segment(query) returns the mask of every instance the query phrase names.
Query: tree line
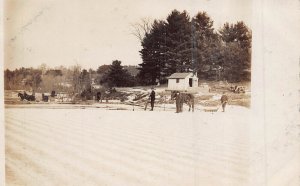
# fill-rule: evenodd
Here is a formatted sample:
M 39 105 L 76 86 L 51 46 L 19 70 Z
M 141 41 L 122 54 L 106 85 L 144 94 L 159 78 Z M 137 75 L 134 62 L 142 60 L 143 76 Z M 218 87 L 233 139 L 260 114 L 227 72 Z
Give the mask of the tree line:
M 232 82 L 249 81 L 251 76 L 250 67 L 251 69 L 251 30 L 241 21 L 234 24 L 225 23 L 218 31 L 213 28 L 213 20 L 208 16 L 206 12 L 199 12 L 192 19 L 186 11 L 181 12 L 174 10 L 167 16 L 166 20 L 154 20 L 152 24 L 144 20 L 139 25 L 135 25 L 135 34 L 141 41 L 142 50 L 140 52 L 143 61 L 139 66 L 139 73 L 137 78 L 141 84 L 149 85 L 154 84 L 158 81 L 162 83 L 166 82 L 168 76 L 176 72 L 191 72 L 196 73 L 200 79 L 209 80 L 226 80 Z
M 192 19 L 186 11 L 181 12 L 174 10 L 167 16 L 166 20 L 155 20 L 151 22 L 145 19 L 134 27 L 134 33 L 140 39 L 142 48 L 139 52 L 143 61 L 138 67 L 134 66 L 122 66 L 121 61 L 115 60 L 109 65 L 101 65 L 97 70 L 89 69 L 83 69 L 78 65 L 67 68 L 63 66 L 55 68 L 50 68 L 43 64 L 37 68 L 21 68 L 13 70 L 5 69 L 4 76 L 5 90 L 30 89 L 38 91 L 48 92 L 54 89 L 60 91 L 79 93 L 83 91 L 88 92 L 92 92 L 92 83 L 100 84 L 104 87 L 124 87 L 140 85 L 153 85 L 160 81 L 161 84 L 166 83 L 167 77 L 176 72 L 192 72 L 198 75 L 199 78 L 205 80 L 226 80 L 230 82 L 250 81 L 251 73 L 251 30 L 241 21 L 234 24 L 225 23 L 219 30 L 215 30 L 213 26 L 213 20 L 208 16 L 206 12 L 199 12 Z
M 54 68 L 50 68 L 45 64 L 40 65 L 38 68 L 25 68 L 23 67 L 13 70 L 6 69 L 4 72 L 4 86 L 5 90 L 25 90 L 39 92 L 50 92 L 54 90 L 61 92 L 78 93 L 82 93 L 87 94 L 92 93 L 93 85 L 97 85 L 101 84 L 104 89 L 111 87 L 120 87 L 132 86 L 136 85 L 135 77 L 138 71 L 136 66 L 122 66 L 120 60 L 114 60 L 111 65 L 103 65 L 99 66 L 97 70 L 89 69 L 84 69 L 79 65 L 72 66 L 68 68 L 63 66 L 58 67 Z

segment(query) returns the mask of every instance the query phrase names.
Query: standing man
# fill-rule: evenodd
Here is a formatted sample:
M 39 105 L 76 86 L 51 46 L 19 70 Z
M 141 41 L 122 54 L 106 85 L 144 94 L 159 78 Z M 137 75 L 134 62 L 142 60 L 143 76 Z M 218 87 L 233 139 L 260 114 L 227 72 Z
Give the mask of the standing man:
M 224 91 L 223 94 L 221 97 L 221 101 L 223 112 L 225 112 L 225 108 L 228 101 L 228 97 L 225 93 Z
M 180 92 L 176 92 L 175 95 L 176 93 L 176 98 L 175 96 L 176 102 L 176 113 L 178 113 L 182 112 L 183 102 L 182 103 L 182 98 Z
M 152 90 L 150 94 L 151 108 L 150 112 L 151 111 L 153 111 L 155 98 L 155 92 L 153 87 Z

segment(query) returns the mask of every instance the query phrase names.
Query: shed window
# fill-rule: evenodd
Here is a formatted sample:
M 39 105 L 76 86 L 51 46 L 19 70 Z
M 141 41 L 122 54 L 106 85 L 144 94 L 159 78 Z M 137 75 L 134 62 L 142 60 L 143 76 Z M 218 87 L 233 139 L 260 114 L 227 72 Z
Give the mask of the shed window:
M 181 79 L 177 78 L 176 81 L 176 83 L 179 83 L 179 80 Z

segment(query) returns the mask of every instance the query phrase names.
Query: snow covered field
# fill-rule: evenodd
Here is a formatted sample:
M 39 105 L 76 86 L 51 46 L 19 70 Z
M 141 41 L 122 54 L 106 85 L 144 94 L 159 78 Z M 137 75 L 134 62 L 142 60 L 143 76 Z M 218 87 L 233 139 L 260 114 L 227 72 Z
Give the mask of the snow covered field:
M 222 186 L 265 185 L 265 180 L 271 170 L 266 173 L 264 167 L 265 148 L 262 144 L 263 135 L 255 132 L 261 131 L 260 123 L 253 122 L 253 117 L 249 108 L 229 106 L 227 112 L 208 113 L 199 110 L 177 114 L 172 110 L 164 111 L 160 109 L 155 111 L 109 110 L 101 108 L 72 109 L 68 108 L 51 109 L 27 108 L 5 108 L 6 172 L 6 185 L 26 185 L 35 186 L 46 185 L 53 186 L 82 185 L 132 186 L 136 185 L 143 186 Z M 272 158 L 284 172 L 296 166 L 286 166 L 285 158 L 295 157 L 295 152 L 288 149 L 281 156 Z M 289 175 L 281 171 L 276 171 L 273 173 L 287 178 L 291 186 L 299 183 L 294 175 Z M 283 184 L 270 176 L 268 182 L 280 185 Z M 295 143 L 289 138 L 291 149 L 295 149 Z M 291 162 L 287 165 L 293 165 L 298 159 L 290 158 Z M 273 171 L 278 167 L 272 167 Z

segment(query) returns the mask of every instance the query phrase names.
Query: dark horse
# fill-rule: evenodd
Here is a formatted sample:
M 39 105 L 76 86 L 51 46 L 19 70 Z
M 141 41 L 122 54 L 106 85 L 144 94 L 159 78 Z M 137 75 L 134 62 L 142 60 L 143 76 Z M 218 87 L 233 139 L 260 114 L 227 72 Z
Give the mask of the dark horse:
M 183 110 L 183 103 L 186 103 L 189 107 L 189 112 L 191 109 L 192 108 L 193 113 L 194 111 L 194 95 L 190 93 L 176 91 L 172 91 L 171 93 L 171 97 L 172 101 L 174 98 L 176 101 L 176 113 L 182 112 Z
M 22 93 L 18 93 L 18 98 L 19 96 L 22 102 L 24 99 L 24 95 Z
M 18 97 L 22 98 L 21 99 L 22 102 L 24 99 L 28 101 L 35 101 L 35 96 L 34 95 L 30 95 L 26 94 L 26 92 L 23 93 L 25 94 L 19 93 L 18 92 Z
M 96 96 L 96 100 L 99 102 L 100 100 L 102 102 L 101 92 L 97 92 Z
M 42 94 L 42 101 L 47 102 L 48 102 L 49 98 L 49 96 L 45 96 L 43 92 Z

